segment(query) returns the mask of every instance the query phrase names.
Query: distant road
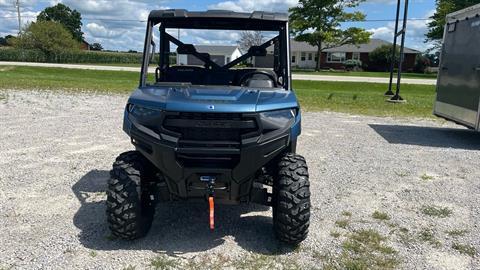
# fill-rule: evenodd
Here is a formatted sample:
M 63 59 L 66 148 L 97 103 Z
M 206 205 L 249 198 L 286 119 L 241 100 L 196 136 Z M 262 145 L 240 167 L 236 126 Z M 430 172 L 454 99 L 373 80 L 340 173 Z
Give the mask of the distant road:
M 293 74 L 293 79 L 296 80 L 322 81 L 327 81 L 350 82 L 356 82 L 377 83 L 389 83 L 389 78 L 375 77 L 346 76 L 322 75 L 295 74 Z M 408 84 L 431 85 L 436 85 L 436 79 L 420 79 L 402 78 L 402 84 Z M 396 79 L 393 80 L 396 82 Z
M 0 61 L 0 65 L 23 66 L 46 67 L 68 68 L 73 69 L 103 70 L 114 71 L 124 71 L 139 72 L 141 68 L 135 67 L 107 66 L 90 65 L 68 64 L 41 63 L 25 62 L 8 62 Z M 379 77 L 371 77 L 349 76 L 320 75 L 303 74 L 293 74 L 293 79 L 296 80 L 323 81 L 353 82 L 382 83 L 388 83 L 390 79 Z M 405 78 L 401 80 L 403 84 L 436 85 L 436 79 L 417 79 Z M 154 73 L 155 68 L 149 68 L 149 72 Z

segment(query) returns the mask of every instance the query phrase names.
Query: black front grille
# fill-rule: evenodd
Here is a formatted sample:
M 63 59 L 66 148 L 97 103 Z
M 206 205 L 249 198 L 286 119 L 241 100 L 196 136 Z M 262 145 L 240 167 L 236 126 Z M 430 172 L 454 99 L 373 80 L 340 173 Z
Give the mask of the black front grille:
M 232 167 L 239 161 L 239 151 L 242 138 L 250 134 L 254 134 L 259 130 L 255 117 L 250 117 L 235 113 L 172 113 L 166 115 L 163 124 L 163 128 L 172 132 L 178 136 L 178 147 L 177 160 L 186 166 L 191 167 L 199 166 L 203 167 L 212 165 L 223 167 Z
M 222 113 L 178 113 L 180 114 L 167 115 L 163 124 L 164 128 L 174 132 L 180 134 L 180 140 L 197 141 L 225 141 L 240 142 L 242 135 L 254 132 L 258 129 L 258 127 L 254 118 L 248 118 L 244 117 L 240 114 Z

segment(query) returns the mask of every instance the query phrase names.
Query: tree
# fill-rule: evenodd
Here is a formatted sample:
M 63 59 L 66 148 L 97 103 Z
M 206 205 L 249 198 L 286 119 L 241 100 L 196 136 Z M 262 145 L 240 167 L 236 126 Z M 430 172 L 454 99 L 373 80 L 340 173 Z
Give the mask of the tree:
M 372 69 L 376 69 L 378 71 L 389 71 L 391 66 L 392 58 L 392 46 L 390 45 L 382 45 L 371 52 L 369 55 L 370 68 Z M 398 63 L 400 56 L 400 50 L 397 48 L 396 52 L 395 61 L 396 62 Z
M 425 73 L 426 69 L 431 66 L 431 64 L 430 60 L 427 56 L 418 54 L 420 55 L 418 55 L 416 56 L 414 68 L 414 72 L 419 73 Z
M 441 52 L 437 51 L 434 53 L 428 53 L 424 55 L 424 56 L 428 58 L 432 67 L 438 67 L 439 65 L 440 57 L 440 53 Z
M 263 44 L 265 40 L 265 38 L 262 33 L 261 31 L 242 31 L 240 34 L 240 38 L 238 42 L 237 42 L 242 52 L 247 52 L 250 47 L 254 46 L 258 46 Z
M 38 49 L 49 55 L 57 53 L 79 49 L 79 43 L 73 38 L 72 34 L 59 23 L 51 21 L 40 21 L 35 23 L 31 23 L 17 38 L 13 39 L 13 46 L 22 49 Z
M 0 46 L 9 46 L 10 44 L 9 45 L 9 41 L 12 37 L 13 38 L 15 37 L 11 35 L 8 35 L 4 37 L 0 37 Z
M 480 3 L 480 0 L 436 0 L 436 10 L 433 16 L 430 17 L 432 20 L 428 25 L 429 30 L 426 35 L 427 41 L 432 41 L 437 43 L 437 47 L 441 43 L 443 36 L 444 31 L 444 27 L 446 23 L 446 18 L 447 14 L 469 7 L 474 5 Z
M 363 29 L 355 27 L 351 27 L 344 30 L 340 28 L 342 22 L 351 21 L 363 21 L 366 16 L 360 12 L 347 12 L 343 9 L 357 7 L 362 0 L 300 0 L 299 5 L 290 9 L 290 20 L 292 31 L 296 36 L 295 39 L 298 41 L 303 41 L 318 48 L 316 62 L 317 60 L 316 71 L 320 70 L 322 52 L 326 49 L 341 46 L 347 44 L 356 44 L 365 43 L 369 41 L 371 34 Z
M 82 23 L 81 20 L 81 15 L 77 10 L 72 10 L 67 6 L 60 3 L 55 6 L 45 8 L 37 17 L 37 21 L 54 21 L 59 23 L 63 25 L 73 36 L 79 42 L 83 40 L 83 33 L 81 30 Z
M 103 46 L 99 43 L 93 43 L 92 45 L 91 43 L 90 49 L 94 51 L 101 51 L 103 50 Z

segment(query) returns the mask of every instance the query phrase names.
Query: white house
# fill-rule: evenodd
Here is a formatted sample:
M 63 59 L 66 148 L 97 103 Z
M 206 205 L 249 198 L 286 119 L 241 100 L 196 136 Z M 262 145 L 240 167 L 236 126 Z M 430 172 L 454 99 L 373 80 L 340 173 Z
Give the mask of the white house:
M 240 57 L 242 54 L 238 46 L 226 45 L 195 45 L 197 52 L 202 53 L 206 53 L 210 54 L 210 59 L 214 62 L 220 65 L 224 65 Z M 178 54 L 177 64 L 182 65 L 203 65 L 204 63 L 193 55 Z

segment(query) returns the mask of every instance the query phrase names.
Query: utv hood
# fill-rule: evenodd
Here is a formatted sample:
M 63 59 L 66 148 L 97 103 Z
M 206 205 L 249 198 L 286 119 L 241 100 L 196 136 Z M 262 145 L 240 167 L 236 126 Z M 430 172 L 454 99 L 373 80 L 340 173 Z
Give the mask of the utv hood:
M 152 86 L 142 87 L 134 91 L 129 100 L 129 103 L 147 107 L 160 109 L 168 111 L 201 112 L 233 112 L 244 113 L 274 110 L 298 107 L 297 101 L 293 91 L 287 91 L 281 88 L 271 89 L 260 89 L 240 87 L 224 86 L 189 86 Z

